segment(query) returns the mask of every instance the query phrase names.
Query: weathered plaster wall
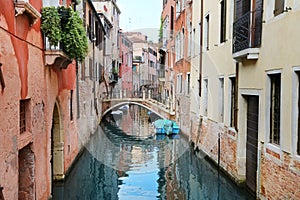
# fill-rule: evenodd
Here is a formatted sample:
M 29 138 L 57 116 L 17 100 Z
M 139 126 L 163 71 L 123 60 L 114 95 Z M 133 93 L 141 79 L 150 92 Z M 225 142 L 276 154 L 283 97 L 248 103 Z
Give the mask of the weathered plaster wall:
M 0 1 L 0 62 L 3 64 L 2 69 L 6 86 L 5 89 L 1 88 L 0 99 L 0 122 L 0 185 L 4 187 L 3 192 L 5 199 L 18 199 L 18 158 L 19 150 L 30 143 L 34 154 L 35 166 L 34 183 L 36 199 L 48 199 L 50 195 L 51 183 L 51 168 L 50 164 L 51 154 L 51 136 L 52 120 L 54 104 L 57 100 L 59 104 L 64 137 L 65 172 L 68 169 L 78 152 L 77 129 L 76 121 L 70 121 L 70 89 L 74 90 L 73 101 L 73 109 L 74 119 L 76 119 L 75 88 L 75 67 L 72 63 L 67 70 L 55 70 L 44 65 L 43 42 L 42 35 L 40 31 L 40 21 L 30 27 L 27 15 L 15 16 L 13 1 Z M 27 132 L 20 134 L 19 127 L 19 111 L 21 99 L 30 99 Z M 42 1 L 34 1 L 30 0 L 31 5 L 39 11 L 41 11 Z

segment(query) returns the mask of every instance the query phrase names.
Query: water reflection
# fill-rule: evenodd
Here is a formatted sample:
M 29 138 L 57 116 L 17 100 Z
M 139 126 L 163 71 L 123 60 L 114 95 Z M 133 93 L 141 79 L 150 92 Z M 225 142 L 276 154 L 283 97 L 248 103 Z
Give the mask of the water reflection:
M 106 200 L 125 199 L 184 199 L 251 199 L 251 197 L 243 190 L 235 185 L 222 174 L 218 178 L 218 170 L 204 159 L 200 159 L 189 149 L 189 145 L 186 139 L 181 137 L 175 139 L 167 137 L 156 137 L 152 125 L 148 123 L 148 119 L 147 110 L 137 106 L 130 106 L 129 111 L 123 115 L 122 120 L 116 120 L 110 117 L 104 120 L 86 147 L 80 159 L 64 183 L 59 184 L 55 186 L 53 199 L 102 199 Z

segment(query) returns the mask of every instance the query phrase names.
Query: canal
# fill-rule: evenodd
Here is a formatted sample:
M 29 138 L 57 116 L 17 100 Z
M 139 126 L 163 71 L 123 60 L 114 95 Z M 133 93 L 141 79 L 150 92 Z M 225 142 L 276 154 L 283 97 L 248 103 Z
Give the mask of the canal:
M 190 147 L 187 139 L 181 135 L 170 137 L 158 136 L 154 134 L 153 128 L 148 118 L 147 110 L 141 107 L 131 105 L 128 111 L 124 112 L 122 117 L 112 116 L 107 116 L 102 122 L 82 153 L 79 159 L 72 169 L 64 183 L 56 183 L 53 187 L 53 199 L 62 200 L 114 200 L 118 199 L 123 200 L 151 200 L 156 199 L 203 200 L 234 200 L 253 199 L 253 197 L 242 188 L 237 186 L 227 177 L 222 173 L 218 171 L 216 166 L 198 153 L 195 153 Z

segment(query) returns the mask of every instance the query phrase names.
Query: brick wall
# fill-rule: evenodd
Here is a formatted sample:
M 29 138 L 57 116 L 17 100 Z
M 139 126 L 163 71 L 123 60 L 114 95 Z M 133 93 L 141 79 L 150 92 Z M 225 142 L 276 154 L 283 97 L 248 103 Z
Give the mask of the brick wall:
M 200 121 L 195 118 L 193 118 L 191 137 L 190 138 L 193 143 L 195 147 L 205 152 L 210 158 L 216 162 L 218 161 L 218 135 L 220 132 L 220 139 L 221 137 L 220 144 L 221 148 L 220 149 L 220 163 L 222 168 L 226 171 L 237 181 L 241 178 L 238 175 L 236 163 L 237 163 L 237 133 L 227 128 L 226 126 L 220 125 L 216 122 L 213 121 L 206 118 L 202 118 L 202 124 L 200 119 Z
M 270 199 L 300 199 L 300 161 L 295 160 L 288 154 L 284 152 L 280 154 L 273 151 L 267 148 L 266 149 L 265 153 L 262 153 L 261 166 L 261 179 L 260 192 L 261 198 Z

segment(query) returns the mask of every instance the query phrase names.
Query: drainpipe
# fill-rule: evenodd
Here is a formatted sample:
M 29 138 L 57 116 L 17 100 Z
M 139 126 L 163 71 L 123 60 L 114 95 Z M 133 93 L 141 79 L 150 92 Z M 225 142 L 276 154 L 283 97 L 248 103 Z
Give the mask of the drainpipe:
M 203 48 L 202 50 L 203 42 L 203 35 L 202 37 L 203 29 L 203 8 L 204 0 L 201 0 L 200 15 L 201 13 L 200 20 L 200 24 L 199 22 L 200 28 L 200 34 L 199 32 L 200 40 L 200 50 L 199 54 L 200 52 L 199 63 L 199 77 L 198 81 L 199 85 L 199 96 L 201 97 L 202 86 L 201 82 L 202 84 L 202 68 L 203 62 L 202 64 L 203 57 L 202 52 L 203 54 Z
M 236 62 L 236 74 L 235 83 L 236 81 L 235 87 L 234 106 L 234 126 L 236 130 L 237 133 L 238 131 L 238 97 L 239 81 L 239 62 Z

